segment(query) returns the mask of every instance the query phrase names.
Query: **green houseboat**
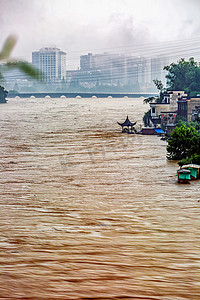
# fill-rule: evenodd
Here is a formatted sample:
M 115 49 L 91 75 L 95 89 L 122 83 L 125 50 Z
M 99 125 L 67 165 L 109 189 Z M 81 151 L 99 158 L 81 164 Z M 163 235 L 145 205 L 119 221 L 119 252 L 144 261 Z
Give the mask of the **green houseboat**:
M 189 170 L 191 173 L 191 180 L 198 179 L 200 178 L 200 165 L 192 164 L 186 164 L 188 165 L 183 165 L 182 168 L 183 169 Z
M 178 181 L 180 183 L 188 183 L 191 179 L 191 171 L 187 169 L 180 169 L 177 171 Z

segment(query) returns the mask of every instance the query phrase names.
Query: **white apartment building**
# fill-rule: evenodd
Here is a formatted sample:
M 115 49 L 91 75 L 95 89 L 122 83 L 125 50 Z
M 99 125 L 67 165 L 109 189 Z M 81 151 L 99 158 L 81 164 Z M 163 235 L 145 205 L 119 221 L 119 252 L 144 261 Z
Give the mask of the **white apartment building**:
M 46 83 L 54 83 L 66 78 L 66 53 L 55 47 L 44 47 L 40 49 L 40 50 L 32 52 L 32 64 L 42 72 L 42 76 L 41 80 Z

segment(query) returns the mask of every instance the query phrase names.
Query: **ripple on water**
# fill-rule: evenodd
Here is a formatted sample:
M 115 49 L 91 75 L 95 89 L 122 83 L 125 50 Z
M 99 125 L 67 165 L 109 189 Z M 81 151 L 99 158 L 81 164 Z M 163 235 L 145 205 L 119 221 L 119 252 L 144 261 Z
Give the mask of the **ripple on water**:
M 131 121 L 141 122 L 143 114 L 148 108 L 142 104 L 143 99 L 81 99 L 32 99 L 9 99 L 8 103 L 2 106 L 0 112 L 1 139 L 0 200 L 0 246 L 2 250 L 0 258 L 0 294 L 2 299 L 17 299 L 21 298 L 42 299 L 169 299 L 200 299 L 199 272 L 199 237 L 200 233 L 199 218 L 199 181 L 194 181 L 189 186 L 176 184 L 176 163 L 166 161 L 166 143 L 155 136 L 123 135 L 116 121 L 123 121 L 128 114 Z

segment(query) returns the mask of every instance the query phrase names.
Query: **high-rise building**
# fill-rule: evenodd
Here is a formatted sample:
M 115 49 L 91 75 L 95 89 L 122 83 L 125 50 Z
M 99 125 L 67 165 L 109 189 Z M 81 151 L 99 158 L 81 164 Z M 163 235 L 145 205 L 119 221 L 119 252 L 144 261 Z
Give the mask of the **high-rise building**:
M 107 53 L 97 54 L 87 53 L 89 54 L 80 56 L 80 71 L 83 72 L 93 72 L 97 77 L 99 81 L 99 82 L 109 84 L 122 84 L 122 85 L 126 83 L 126 59 L 124 55 L 122 54 L 117 54 Z
M 91 70 L 93 66 L 92 65 L 92 61 L 93 57 L 92 53 L 87 53 L 89 54 L 80 56 L 80 65 L 81 71 L 89 71 Z
M 63 78 L 66 79 L 66 53 L 55 47 L 44 47 L 37 51 L 32 52 L 32 64 L 42 72 L 42 81 L 46 83 L 52 83 L 57 82 L 63 79 Z
M 157 79 L 160 80 L 165 84 L 165 78 L 166 72 L 163 70 L 164 66 L 168 65 L 169 63 L 169 58 L 166 57 L 162 55 L 158 55 L 158 56 L 151 58 L 151 80 Z
M 146 59 L 142 57 L 136 57 L 129 55 L 119 54 L 121 53 L 114 54 L 110 53 L 96 54 L 88 53 L 88 55 L 82 55 L 80 58 L 80 71 L 84 72 L 93 71 L 97 71 L 101 72 L 101 77 L 99 76 L 98 78 L 100 82 L 105 83 L 125 85 L 137 85 L 138 83 L 143 85 L 147 83 L 147 78 L 145 77 L 146 71 Z

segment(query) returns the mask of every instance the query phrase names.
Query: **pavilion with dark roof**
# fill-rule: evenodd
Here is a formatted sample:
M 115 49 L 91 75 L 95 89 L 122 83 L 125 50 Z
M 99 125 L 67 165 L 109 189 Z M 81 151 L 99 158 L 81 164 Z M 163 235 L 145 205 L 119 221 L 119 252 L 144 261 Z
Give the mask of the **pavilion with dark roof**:
M 123 123 L 116 122 L 122 127 L 122 132 L 128 133 L 132 133 L 136 131 L 135 130 L 134 127 L 136 123 L 137 122 L 133 123 L 129 120 L 128 115 L 126 119 Z

